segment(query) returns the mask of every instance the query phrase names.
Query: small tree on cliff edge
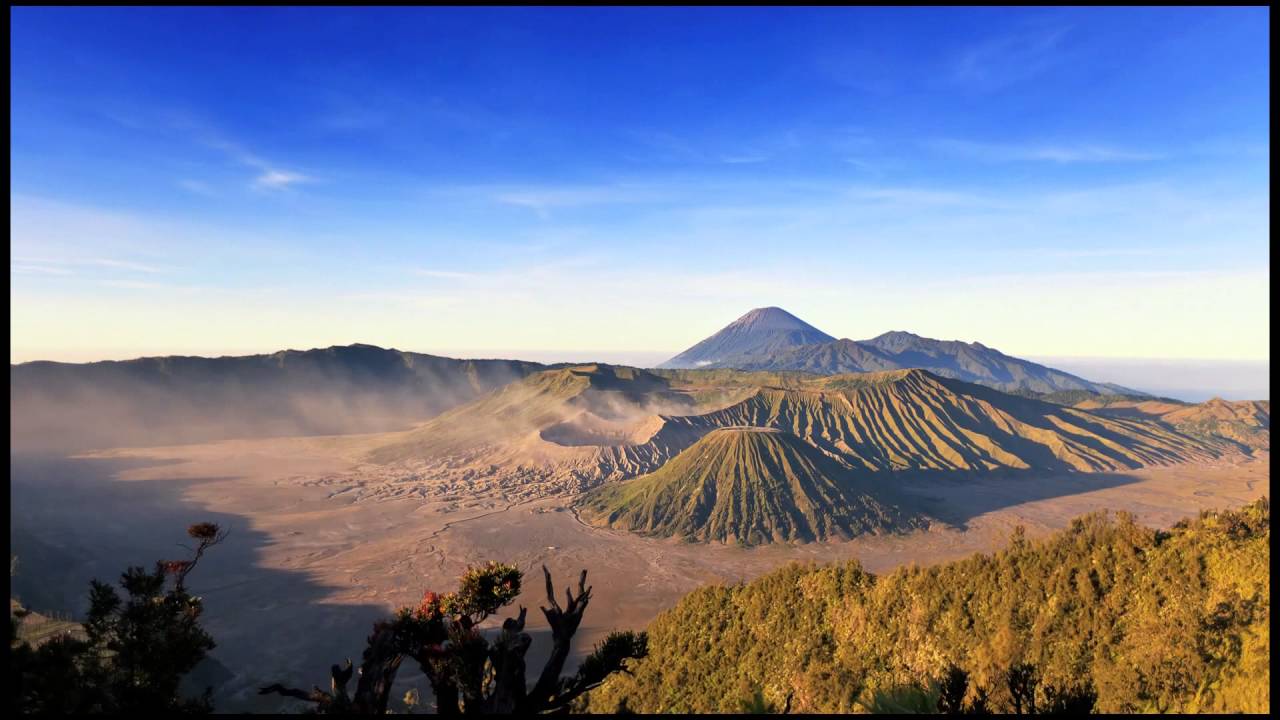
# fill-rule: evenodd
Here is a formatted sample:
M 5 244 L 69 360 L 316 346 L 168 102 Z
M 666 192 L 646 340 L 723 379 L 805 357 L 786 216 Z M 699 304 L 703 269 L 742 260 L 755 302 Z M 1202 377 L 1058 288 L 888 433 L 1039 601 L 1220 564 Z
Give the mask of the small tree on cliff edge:
M 204 713 L 213 710 L 208 690 L 199 698 L 183 698 L 178 690 L 182 680 L 216 644 L 198 623 L 203 608 L 201 599 L 188 593 L 184 583 L 207 549 L 225 540 L 227 533 L 211 522 L 192 524 L 187 533 L 197 543 L 189 560 L 160 561 L 153 572 L 132 566 L 121 577 L 120 584 L 128 595 L 123 599 L 113 586 L 95 580 L 91 583 L 89 612 L 83 627 L 83 638 L 72 632 L 34 647 L 17 639 L 17 623 L 11 617 L 10 662 L 12 708 L 15 712 L 69 714 L 96 713 L 124 713 L 128 714 L 189 712 Z
M 261 689 L 262 694 L 276 693 L 313 702 L 320 713 L 345 714 L 385 714 L 398 668 L 406 657 L 418 663 L 433 688 L 440 715 L 530 713 L 565 711 L 573 701 L 615 672 L 626 671 L 626 660 L 643 658 L 647 653 L 646 633 L 614 632 L 583 661 L 574 676 L 560 677 L 573 640 L 591 596 L 591 588 L 585 585 L 587 570 L 581 572 L 576 596 L 566 587 L 564 608 L 556 602 L 550 571 L 543 567 L 549 607 L 541 607 L 550 627 L 554 647 L 532 690 L 527 690 L 525 656 L 532 638 L 523 631 L 527 610 L 521 606 L 516 618 L 508 618 L 492 641 L 482 635 L 477 625 L 519 596 L 523 574 L 515 566 L 493 563 L 466 571 L 456 592 L 441 595 L 428 591 L 417 609 L 403 608 L 390 620 L 376 623 L 368 640 L 354 694 L 346 689 L 355 669 L 349 659 L 343 667 L 331 666 L 330 690 L 303 691 L 275 684 Z

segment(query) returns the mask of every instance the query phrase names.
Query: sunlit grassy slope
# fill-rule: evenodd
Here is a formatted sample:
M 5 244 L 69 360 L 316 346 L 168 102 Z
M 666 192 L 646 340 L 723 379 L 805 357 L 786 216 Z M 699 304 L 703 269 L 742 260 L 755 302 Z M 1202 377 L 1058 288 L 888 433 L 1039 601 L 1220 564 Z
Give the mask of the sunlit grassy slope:
M 584 496 L 580 511 L 587 520 L 651 535 L 683 537 L 692 540 L 736 541 L 750 545 L 764 542 L 821 540 L 919 526 L 921 519 L 876 496 L 874 483 L 857 477 L 846 467 L 788 432 L 756 427 L 729 427 L 712 431 L 655 472 L 625 483 L 607 485 Z

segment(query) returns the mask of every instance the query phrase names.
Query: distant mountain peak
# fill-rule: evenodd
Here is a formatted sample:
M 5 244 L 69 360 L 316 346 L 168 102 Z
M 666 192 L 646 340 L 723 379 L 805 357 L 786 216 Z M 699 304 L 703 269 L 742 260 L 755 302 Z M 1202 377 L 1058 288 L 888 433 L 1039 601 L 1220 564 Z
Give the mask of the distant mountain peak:
M 753 309 L 741 316 L 735 323 L 750 322 L 784 322 L 792 325 L 809 327 L 808 325 L 784 309 L 774 306 L 768 306 Z
M 676 368 L 696 368 L 729 361 L 735 358 L 774 353 L 809 344 L 832 342 L 836 339 L 780 308 L 770 306 L 753 309 L 712 335 L 664 363 L 659 367 Z
M 906 331 L 893 330 L 881 334 L 866 342 L 872 342 L 880 340 L 919 340 L 924 338 L 912 332 Z
M 751 310 L 729 324 L 726 328 L 739 328 L 759 330 L 794 330 L 821 333 L 821 331 L 788 312 L 778 307 L 770 306 Z

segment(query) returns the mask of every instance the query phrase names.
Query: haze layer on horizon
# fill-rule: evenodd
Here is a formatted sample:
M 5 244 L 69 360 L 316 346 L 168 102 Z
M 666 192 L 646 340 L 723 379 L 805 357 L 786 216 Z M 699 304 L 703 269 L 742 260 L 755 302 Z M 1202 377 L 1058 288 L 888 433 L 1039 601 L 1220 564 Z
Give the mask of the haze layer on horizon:
M 837 337 L 868 338 L 890 329 L 975 342 L 1025 356 L 1269 360 L 1269 9 L 332 9 L 177 9 L 15 8 L 11 14 L 11 361 L 100 359 L 162 354 L 240 354 L 361 342 L 446 355 L 484 355 L 484 348 L 618 354 L 686 348 L 755 306 L 778 305 Z

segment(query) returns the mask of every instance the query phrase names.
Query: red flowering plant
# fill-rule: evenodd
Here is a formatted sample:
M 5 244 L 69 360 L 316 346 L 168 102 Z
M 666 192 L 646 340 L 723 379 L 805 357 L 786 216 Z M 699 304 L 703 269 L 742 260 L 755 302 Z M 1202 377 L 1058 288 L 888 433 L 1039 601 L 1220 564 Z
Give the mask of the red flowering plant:
M 177 575 L 187 570 L 193 565 L 192 561 L 180 560 L 160 561 L 160 568 L 165 574 L 172 575 Z
M 416 617 L 423 619 L 428 619 L 442 614 L 440 595 L 427 589 L 424 594 L 423 598 L 415 613 Z
M 460 586 L 456 592 L 442 594 L 427 590 L 416 608 L 402 608 L 396 615 L 397 630 L 407 648 L 431 651 L 448 642 L 451 636 L 460 637 L 516 598 L 520 592 L 522 573 L 516 566 L 491 562 L 483 566 L 469 567 L 461 579 Z

